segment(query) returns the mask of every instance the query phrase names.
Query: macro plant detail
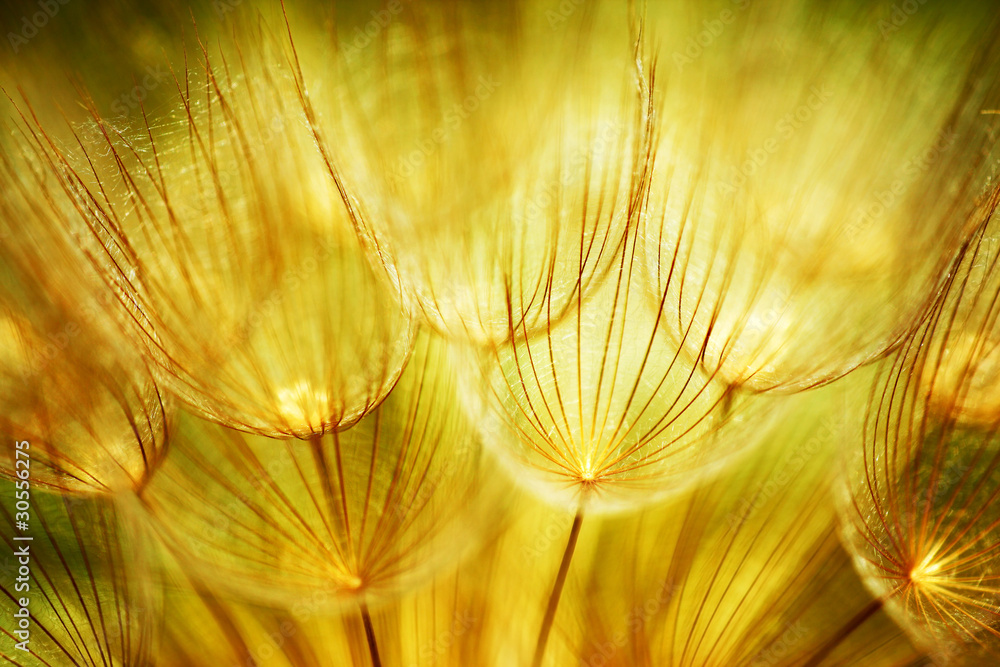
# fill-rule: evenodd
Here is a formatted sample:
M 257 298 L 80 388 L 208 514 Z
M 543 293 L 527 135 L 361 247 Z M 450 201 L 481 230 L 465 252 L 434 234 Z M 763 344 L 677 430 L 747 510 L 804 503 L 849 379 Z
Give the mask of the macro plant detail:
M 110 495 L 140 490 L 160 462 L 168 445 L 169 421 L 167 402 L 138 351 L 131 352 L 117 320 L 106 317 L 114 297 L 99 288 L 84 252 L 50 228 L 39 233 L 14 223 L 34 215 L 52 220 L 73 210 L 69 200 L 61 196 L 58 184 L 24 154 L 4 153 L 5 187 L 2 201 L 5 244 L 2 251 L 4 293 L 0 301 L 0 336 L 3 352 L 0 361 L 0 393 L 4 406 L 0 429 L 7 437 L 34 441 L 35 482 L 65 493 Z M 2 467 L 8 477 L 16 476 L 15 450 L 5 451 Z M 54 267 L 40 280 L 35 266 L 51 261 Z
M 879 34 L 855 29 L 832 7 L 820 34 L 809 28 L 789 32 L 781 21 L 766 22 L 703 55 L 699 69 L 684 68 L 664 89 L 659 168 L 650 191 L 655 201 L 646 220 L 646 257 L 654 292 L 669 291 L 664 303 L 665 329 L 690 334 L 684 347 L 731 381 L 758 390 L 800 388 L 823 384 L 880 355 L 899 341 L 936 292 L 945 268 L 973 227 L 968 223 L 996 164 L 995 140 L 983 127 L 982 110 L 996 105 L 995 43 L 976 32 L 959 45 L 939 35 L 940 26 L 927 25 L 928 39 L 920 43 L 886 42 Z M 826 46 L 823 59 L 804 63 L 786 56 L 793 44 L 804 50 L 821 40 Z M 754 82 L 750 85 L 725 85 L 725 81 Z M 785 53 L 770 45 L 782 42 Z M 940 93 L 928 96 L 928 85 Z
M 7 48 L 0 57 L 0 510 L 3 659 L 14 665 L 364 667 L 988 665 L 1000 661 L 1000 450 L 997 446 L 1000 157 L 1000 8 L 991 3 L 679 1 L 238 0 L 138 3 L 33 0 L 0 8 Z
M 997 315 L 997 285 L 992 267 L 997 263 L 995 213 L 998 201 L 996 190 L 980 211 L 978 231 L 969 241 L 931 317 L 902 348 L 874 391 L 864 430 L 864 448 L 848 477 L 850 493 L 844 524 L 866 583 L 917 642 L 935 653 L 962 664 L 993 659 L 998 655 L 996 560 L 998 519 L 996 515 L 997 415 L 992 393 Z
M 2 586 L 4 597 L 16 605 L 21 613 L 10 626 L 5 624 L 4 634 L 11 644 L 4 648 L 5 655 L 16 665 L 19 661 L 17 656 L 30 653 L 34 658 L 26 664 L 148 664 L 156 654 L 155 618 L 162 615 L 162 590 L 156 584 L 150 550 L 151 546 L 142 528 L 131 524 L 112 503 L 103 498 L 87 502 L 75 496 L 39 496 L 34 505 L 32 519 L 40 523 L 39 539 L 28 543 L 11 540 L 15 525 L 14 513 L 4 510 L 5 544 L 11 557 L 4 561 L 5 580 Z M 33 573 L 27 577 L 15 574 L 25 552 L 33 554 Z M 30 636 L 11 631 L 21 618 L 31 618 L 35 630 Z M 34 605 L 18 605 L 29 591 L 33 591 Z M 14 644 L 25 640 L 31 651 L 17 649 Z
M 598 548 L 613 552 L 624 544 L 637 556 L 624 562 L 623 567 L 594 570 L 573 602 L 582 607 L 585 631 L 572 646 L 587 665 L 610 653 L 608 664 L 625 665 L 781 664 L 814 664 L 830 655 L 834 664 L 879 664 L 899 660 L 901 645 L 885 635 L 892 622 L 883 616 L 858 627 L 859 641 L 838 643 L 838 639 L 871 604 L 854 575 L 849 558 L 838 543 L 834 508 L 828 501 L 829 481 L 824 468 L 835 461 L 836 451 L 822 444 L 840 436 L 844 421 L 842 388 L 794 397 L 794 410 L 828 426 L 817 433 L 799 422 L 774 423 L 766 432 L 781 445 L 756 449 L 734 466 L 687 495 L 680 496 L 638 519 L 606 525 Z M 850 590 L 848 602 L 833 603 L 838 591 Z M 821 465 L 802 465 L 802 457 L 815 456 Z M 802 429 L 801 438 L 787 437 Z M 794 510 L 787 506 L 795 498 Z
M 461 410 L 445 345 L 423 333 L 397 388 L 379 407 L 353 427 L 307 443 L 279 442 L 193 421 L 182 426 L 175 440 L 176 451 L 145 494 L 145 508 L 167 540 L 196 565 L 196 575 L 214 581 L 216 586 L 232 586 L 232 596 L 279 606 L 308 595 L 318 609 L 336 609 L 355 602 L 368 614 L 367 605 L 409 590 L 435 571 L 461 556 L 456 544 L 475 545 L 477 529 L 487 537 L 491 529 L 490 488 L 474 429 Z M 196 498 L 207 511 L 192 511 L 191 502 Z
M 384 398 L 404 365 L 414 333 L 410 318 L 391 296 L 390 287 L 368 266 L 333 183 L 327 179 L 295 100 L 295 84 L 290 73 L 274 69 L 276 57 L 261 63 L 240 57 L 241 71 L 231 71 L 223 53 L 219 69 L 204 50 L 201 71 L 193 69 L 174 79 L 177 95 L 175 115 L 153 124 L 146 115 L 141 129 L 120 129 L 94 114 L 98 140 L 74 157 L 38 140 L 35 147 L 50 163 L 69 172 L 63 187 L 79 213 L 63 220 L 68 232 L 84 237 L 111 290 L 129 305 L 125 322 L 159 372 L 160 381 L 192 408 L 217 421 L 269 436 L 306 438 L 352 424 Z M 264 179 L 261 165 L 282 162 L 292 180 Z
M 471 7 L 461 7 L 456 17 L 428 15 L 419 22 L 396 21 L 374 38 L 369 59 L 334 60 L 342 79 L 333 93 L 316 96 L 312 104 L 344 179 L 357 195 L 359 226 L 408 304 L 439 332 L 487 346 L 539 330 L 568 311 L 614 264 L 644 186 L 641 174 L 651 138 L 650 76 L 621 16 L 609 16 L 622 30 L 595 40 L 584 52 L 551 40 L 530 23 L 537 17 L 504 16 L 497 11 L 477 17 Z M 467 164 L 478 164 L 477 179 L 466 179 Z M 451 258 L 447 263 L 432 260 L 444 251 Z M 311 53 L 301 57 L 307 69 Z

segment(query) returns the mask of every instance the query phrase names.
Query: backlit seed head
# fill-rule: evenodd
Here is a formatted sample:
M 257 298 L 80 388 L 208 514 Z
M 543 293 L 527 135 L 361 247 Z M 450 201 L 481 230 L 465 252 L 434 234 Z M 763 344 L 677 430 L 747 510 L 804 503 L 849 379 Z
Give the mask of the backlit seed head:
M 285 65 L 287 55 L 270 34 L 243 34 L 261 48 L 245 54 L 236 47 L 217 55 L 202 51 L 203 64 L 176 75 L 174 105 L 166 115 L 143 114 L 141 125 L 124 127 L 95 115 L 97 140 L 81 141 L 84 156 L 72 158 L 43 143 L 38 148 L 52 166 L 67 173 L 64 186 L 78 209 L 63 225 L 86 244 L 109 284 L 131 307 L 123 320 L 157 370 L 161 382 L 199 414 L 237 428 L 274 437 L 309 437 L 350 426 L 380 402 L 396 381 L 411 348 L 415 328 L 384 277 L 370 266 L 354 232 L 345 198 L 329 176 L 299 104 L 300 82 Z
M 624 269 L 618 279 L 609 279 L 602 288 L 549 330 L 499 346 L 483 357 L 485 408 L 481 419 L 487 440 L 509 466 L 514 477 L 553 502 L 595 510 L 629 509 L 688 488 L 756 442 L 769 400 L 750 397 L 685 357 L 649 304 L 636 270 Z
M 955 19 L 936 23 L 930 13 L 912 19 L 911 30 L 924 20 L 932 38 L 886 40 L 866 22 L 871 16 L 827 18 L 821 34 L 778 17 L 754 22 L 752 7 L 692 66 L 683 67 L 659 90 L 663 108 L 649 213 L 645 221 L 646 266 L 657 293 L 668 292 L 662 307 L 668 330 L 691 333 L 685 348 L 730 381 L 758 390 L 803 388 L 830 381 L 883 354 L 905 336 L 929 305 L 965 235 L 979 195 L 996 172 L 996 149 L 981 109 L 993 107 L 1000 96 L 995 28 Z M 804 62 L 793 54 L 818 51 L 824 56 Z
M 72 215 L 75 207 L 58 183 L 63 174 L 48 172 L 24 142 L 14 142 L 10 151 L 0 151 L 0 174 L 5 184 L 0 190 L 0 236 L 0 379 L 0 433 L 6 442 L 29 442 L 30 471 L 22 458 L 19 463 L 13 446 L 4 448 L 0 457 L 0 475 L 14 479 L 19 469 L 30 473 L 31 483 L 72 494 L 115 494 L 141 490 L 165 454 L 168 431 L 168 407 L 154 379 L 119 324 L 129 310 L 101 280 L 91 260 L 74 238 L 61 234 L 59 218 Z
M 158 465 L 166 449 L 167 425 L 163 398 L 147 372 L 142 367 L 119 364 L 107 357 L 92 359 L 78 324 L 61 330 L 39 331 L 22 319 L 0 315 L 0 345 L 6 350 L 0 363 L 0 401 L 5 407 L 0 419 L 0 431 L 6 442 L 25 441 L 30 442 L 31 482 L 65 492 L 108 494 L 140 490 Z M 7 447 L 0 462 L 0 475 L 15 479 L 18 467 L 15 448 Z M 57 336 L 65 337 L 65 347 L 59 346 Z
M 1000 573 L 997 557 L 1000 544 L 1000 448 L 997 386 L 983 380 L 991 376 L 998 319 L 999 284 L 994 270 L 981 270 L 997 263 L 995 194 L 984 208 L 980 230 L 969 239 L 949 279 L 949 285 L 928 320 L 894 357 L 893 364 L 875 385 L 863 435 L 864 445 L 849 464 L 844 505 L 846 542 L 868 587 L 886 602 L 887 609 L 915 640 L 944 664 L 980 664 L 1000 658 Z
M 356 186 L 362 223 L 374 253 L 382 261 L 408 303 L 434 328 L 449 336 L 486 346 L 544 329 L 596 286 L 615 260 L 643 185 L 640 175 L 650 142 L 650 72 L 644 70 L 626 22 L 618 17 L 585 29 L 588 39 L 576 50 L 552 41 L 551 27 L 533 24 L 534 13 L 521 8 L 485 28 L 483 18 L 462 10 L 448 21 L 433 12 L 407 6 L 377 38 L 370 55 L 343 64 L 344 90 L 340 96 L 315 105 L 346 180 Z
M 0 621 L 0 629 L 8 638 L 1 654 L 9 661 L 25 665 L 105 665 L 113 667 L 151 663 L 158 652 L 164 597 L 150 559 L 152 546 L 145 526 L 131 521 L 129 512 L 107 498 L 83 498 L 53 494 L 31 487 L 29 530 L 17 526 L 14 513 L 15 497 L 14 484 L 3 484 L 0 518 L 6 552 L 0 564 L 4 569 L 0 590 L 12 606 Z M 26 625 L 16 615 L 23 608 Z M 32 540 L 14 541 L 28 535 Z M 17 630 L 28 632 L 18 638 Z
M 221 584 L 245 600 L 287 605 L 305 594 L 322 594 L 322 609 L 360 600 L 376 600 L 406 591 L 440 568 L 458 559 L 490 526 L 489 512 L 495 499 L 473 426 L 461 411 L 447 346 L 439 339 L 423 335 L 406 370 L 387 400 L 351 428 L 302 442 L 277 443 L 267 438 L 243 434 L 188 417 L 182 425 L 169 461 L 147 493 L 149 507 L 164 535 L 198 576 L 223 577 Z M 189 496 L 201 498 L 211 512 L 186 512 Z

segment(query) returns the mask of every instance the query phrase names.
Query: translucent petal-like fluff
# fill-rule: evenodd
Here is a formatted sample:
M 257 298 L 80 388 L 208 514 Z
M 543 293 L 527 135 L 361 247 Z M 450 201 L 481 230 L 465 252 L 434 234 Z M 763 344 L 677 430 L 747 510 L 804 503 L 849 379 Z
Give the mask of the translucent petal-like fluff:
M 1000 659 L 1000 483 L 1000 416 L 997 385 L 989 380 L 993 377 L 997 345 L 1000 340 L 1000 282 L 997 278 L 997 222 L 994 210 L 1000 199 L 1000 191 L 995 191 L 984 212 L 994 217 L 969 242 L 943 296 L 928 321 L 906 343 L 874 387 L 861 447 L 853 451 L 844 486 L 844 538 L 868 587 L 882 599 L 898 623 L 939 663 L 976 665 Z
M 166 450 L 169 408 L 140 354 L 133 349 L 119 322 L 129 313 L 103 281 L 74 238 L 61 230 L 59 220 L 73 214 L 73 206 L 54 176 L 33 159 L 27 144 L 18 144 L 2 156 L 0 175 L 4 183 L 0 197 L 0 346 L 0 436 L 11 445 L 0 451 L 0 475 L 16 479 L 18 464 L 12 442 L 30 442 L 32 483 L 67 492 L 87 494 L 114 494 L 140 490 L 159 464 Z
M 595 294 L 547 331 L 503 344 L 482 356 L 484 415 L 480 418 L 487 441 L 509 465 L 513 477 L 555 502 L 595 510 L 633 508 L 688 488 L 756 442 L 769 399 L 751 396 L 686 357 L 653 309 L 648 308 L 646 286 L 641 281 L 641 270 L 630 268 L 635 239 L 626 244 L 626 260 Z
M 407 4 L 364 54 L 346 47 L 338 72 L 344 81 L 335 94 L 317 98 L 316 111 L 345 179 L 358 194 L 361 218 L 371 246 L 414 310 L 442 334 L 486 345 L 542 329 L 596 285 L 615 260 L 642 184 L 638 177 L 649 143 L 649 75 L 637 63 L 636 46 L 620 14 L 583 29 L 588 38 L 579 50 L 551 39 L 551 28 L 525 7 L 513 7 L 510 16 L 479 16 L 470 8 L 458 9 L 455 18 Z
M 134 308 L 126 323 L 157 368 L 162 382 L 192 408 L 212 419 L 237 428 L 274 437 L 307 437 L 346 427 L 361 418 L 387 394 L 400 373 L 412 345 L 414 326 L 382 274 L 371 268 L 354 232 L 348 207 L 315 148 L 298 98 L 301 88 L 263 34 L 242 34 L 262 46 L 229 62 L 235 54 L 204 55 L 204 65 L 179 75 L 174 105 L 166 116 L 143 115 L 142 124 L 125 128 L 95 116 L 97 139 L 82 140 L 83 156 L 63 156 L 55 147 L 41 146 L 53 168 L 67 172 L 65 188 L 78 204 L 76 214 L 65 225 L 87 245 L 108 280 Z
M 906 335 L 933 298 L 968 228 L 967 220 L 996 168 L 996 150 L 982 114 L 1000 101 L 996 28 L 972 17 L 940 17 L 933 8 L 917 15 L 890 41 L 871 28 L 878 16 L 832 8 L 821 12 L 823 30 L 804 26 L 797 8 L 778 9 L 764 21 L 751 6 L 739 5 L 744 10 L 694 64 L 684 53 L 682 24 L 694 35 L 705 28 L 679 22 L 664 45 L 678 49 L 663 62 L 667 83 L 659 91 L 664 108 L 645 240 L 649 280 L 670 292 L 662 308 L 668 329 L 695 333 L 687 340 L 690 355 L 703 355 L 705 366 L 753 389 L 799 389 L 830 381 L 885 353 Z
M 490 526 L 488 516 L 480 513 L 493 502 L 474 427 L 461 412 L 446 345 L 425 336 L 419 340 L 412 360 L 387 400 L 353 427 L 305 442 L 278 443 L 189 419 L 183 425 L 168 463 L 147 494 L 150 509 L 165 535 L 194 566 L 195 571 L 215 579 L 243 599 L 288 604 L 307 593 L 321 608 L 399 594 L 456 558 Z

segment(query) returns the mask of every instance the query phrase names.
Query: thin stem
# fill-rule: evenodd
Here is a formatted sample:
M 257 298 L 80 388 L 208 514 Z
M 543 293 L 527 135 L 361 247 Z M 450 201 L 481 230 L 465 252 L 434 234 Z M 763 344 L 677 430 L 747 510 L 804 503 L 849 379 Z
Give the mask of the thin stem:
M 346 537 L 349 557 L 353 560 L 353 551 L 350 531 L 347 525 L 346 500 L 343 494 L 343 472 L 339 462 L 339 442 L 338 446 L 338 461 L 337 478 L 340 482 L 340 503 L 335 496 L 327 454 L 323 441 L 323 437 L 320 433 L 310 437 L 309 442 L 315 465 L 321 481 L 322 491 L 326 502 L 330 520 L 337 535 Z
M 816 667 L 854 631 L 859 627 L 869 618 L 882 608 L 883 602 L 880 598 L 873 601 L 857 614 L 849 621 L 829 640 L 819 650 L 803 667 Z
M 369 610 L 365 602 L 359 602 L 360 611 L 365 631 L 368 647 L 373 667 L 381 667 L 382 663 L 379 655 L 377 643 L 371 618 Z
M 539 634 L 532 663 L 532 667 L 540 667 L 544 656 L 547 642 L 553 623 L 579 535 L 583 519 L 583 508 L 577 511 L 556 579 L 549 597 L 548 604 Z

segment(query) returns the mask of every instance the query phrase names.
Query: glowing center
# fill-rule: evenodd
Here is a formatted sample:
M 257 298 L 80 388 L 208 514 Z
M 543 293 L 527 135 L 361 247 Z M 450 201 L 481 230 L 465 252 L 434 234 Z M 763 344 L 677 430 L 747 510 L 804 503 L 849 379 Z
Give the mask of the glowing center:
M 319 426 L 330 416 L 328 408 L 329 398 L 327 392 L 313 390 L 311 384 L 305 381 L 301 381 L 289 388 L 284 388 L 277 391 L 278 411 L 289 421 L 302 423 L 309 426 Z
M 909 577 L 911 581 L 915 584 L 925 583 L 933 579 L 941 571 L 942 564 L 940 560 L 934 561 L 933 554 L 929 554 L 917 565 L 910 570 Z

